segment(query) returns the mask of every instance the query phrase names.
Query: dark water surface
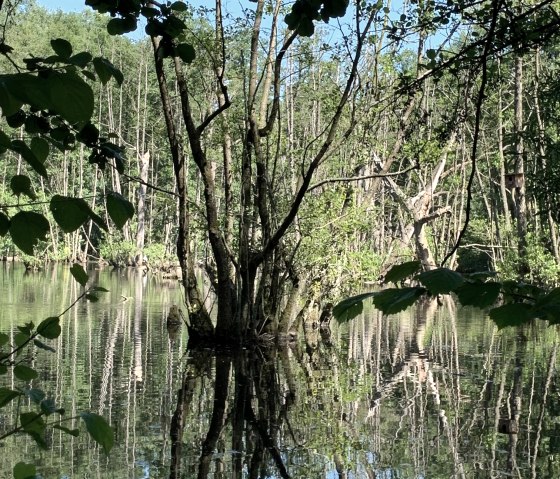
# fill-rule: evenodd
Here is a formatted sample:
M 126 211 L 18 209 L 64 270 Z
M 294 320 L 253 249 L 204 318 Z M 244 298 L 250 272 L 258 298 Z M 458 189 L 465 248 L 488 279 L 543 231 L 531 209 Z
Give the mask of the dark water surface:
M 176 282 L 168 282 L 130 272 L 113 272 L 108 269 L 92 273 L 96 283 L 110 290 L 98 303 L 80 303 L 62 318 L 62 337 L 50 342 L 57 352 L 35 351 L 33 362 L 40 375 L 31 385 L 46 391 L 70 418 L 82 411 L 98 412 L 108 419 L 116 432 L 116 445 L 108 458 L 83 432 L 77 439 L 54 430 L 49 433 L 50 451 L 41 451 L 27 436 L 16 436 L 0 442 L 0 478 L 9 478 L 15 462 L 34 462 L 44 478 L 160 478 L 173 476 L 188 478 L 355 478 L 374 479 L 413 478 L 560 478 L 560 393 L 557 328 L 539 324 L 520 330 L 499 331 L 479 311 L 431 303 L 387 319 L 371 309 L 348 325 L 331 324 L 330 335 L 308 327 L 295 343 L 279 349 L 251 348 L 239 353 L 186 352 L 186 332 L 180 329 L 171 339 L 165 321 L 170 306 L 182 302 Z M 0 265 L 0 331 L 9 332 L 27 321 L 38 321 L 64 311 L 80 292 L 65 266 L 27 275 L 20 266 Z M 0 435 L 16 423 L 17 414 L 28 407 L 26 400 L 0 409 Z M 0 387 L 25 387 L 9 373 L 0 377 Z M 66 427 L 78 427 L 78 420 L 68 420 Z

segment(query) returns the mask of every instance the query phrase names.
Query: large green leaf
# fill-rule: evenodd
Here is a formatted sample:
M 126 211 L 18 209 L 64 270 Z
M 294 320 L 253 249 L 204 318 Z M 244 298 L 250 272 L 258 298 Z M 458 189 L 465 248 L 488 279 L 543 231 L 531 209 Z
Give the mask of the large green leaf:
M 87 221 L 90 219 L 90 208 L 84 199 L 80 198 L 67 197 L 59 195 L 55 195 L 51 198 L 50 205 L 50 209 L 57 224 L 61 227 L 63 231 L 67 233 L 75 231 Z
M 16 378 L 25 381 L 29 381 L 37 378 L 39 374 L 35 370 L 23 364 L 19 364 L 15 366 L 13 371 Z
M 24 161 L 30 166 L 39 174 L 45 178 L 47 178 L 48 174 L 43 162 L 38 159 L 30 148 L 26 144 L 23 140 L 12 140 L 10 149 L 15 152 L 20 154 Z
M 384 283 L 392 282 L 396 284 L 398 282 L 404 279 L 409 277 L 418 272 L 421 266 L 421 261 L 410 261 L 404 263 L 393 266 L 386 274 L 384 279 Z
M 48 317 L 40 323 L 37 327 L 37 333 L 41 336 L 47 339 L 54 339 L 59 337 L 61 333 L 60 318 L 58 317 Z
M 87 430 L 90 435 L 98 444 L 102 446 L 106 454 L 108 454 L 113 446 L 114 442 L 114 434 L 112 429 L 102 416 L 100 416 L 94 413 L 81 413 L 80 416 L 84 422 Z
M 30 144 L 30 148 L 33 153 L 39 162 L 44 163 L 48 157 L 49 151 L 49 144 L 44 138 L 36 137 L 32 137 Z
M 38 213 L 25 211 L 20 211 L 11 218 L 9 231 L 13 241 L 23 252 L 30 255 L 34 254 L 33 249 L 39 242 L 45 240 L 50 230 L 49 224 L 46 218 L 42 215 Z
M 121 195 L 115 192 L 112 192 L 107 195 L 106 201 L 108 213 L 111 218 L 117 227 L 117 228 L 121 229 L 127 221 L 133 217 L 134 213 L 134 208 L 132 204 Z
M 54 52 L 59 56 L 64 59 L 69 59 L 72 54 L 73 50 L 71 43 L 65 39 L 59 38 L 50 41 L 51 46 Z
M 480 308 L 484 308 L 492 305 L 497 301 L 501 288 L 501 284 L 494 282 L 490 282 L 484 283 L 477 282 L 473 283 L 465 283 L 455 290 L 460 303 L 464 306 L 475 306 Z
M 14 175 L 10 181 L 10 187 L 15 196 L 19 196 L 23 194 L 27 196 L 32 200 L 35 200 L 36 197 L 33 190 L 31 185 L 31 181 L 29 177 L 25 175 Z
M 2 236 L 6 235 L 9 230 L 10 223 L 10 219 L 3 213 L 0 210 L 0 236 Z
M 176 46 L 175 49 L 177 54 L 181 59 L 183 61 L 188 64 L 192 63 L 196 57 L 196 51 L 192 45 L 185 43 L 183 43 Z
M 3 407 L 14 399 L 22 394 L 21 392 L 9 389 L 10 388 L 1 387 L 0 390 L 0 408 L 2 408 Z
M 79 430 L 77 429 L 70 429 L 60 425 L 53 425 L 53 428 L 56 429 L 60 430 L 66 433 L 75 437 L 78 437 L 79 435 Z
M 421 273 L 418 277 L 419 281 L 433 294 L 445 294 L 453 291 L 464 283 L 465 281 L 461 274 L 446 268 L 439 268 Z
M 4 85 L 9 93 L 17 100 L 29 105 L 38 110 L 49 110 L 52 106 L 52 102 L 49 93 L 49 88 L 46 79 L 41 77 L 26 73 L 15 73 L 17 74 L 0 75 L 0 84 Z
M 337 304 L 333 309 L 332 312 L 333 315 L 338 322 L 343 323 L 348 321 L 352 319 L 358 315 L 363 311 L 363 301 L 375 295 L 376 294 L 371 292 L 362 294 L 345 299 Z
M 530 304 L 522 303 L 509 303 L 496 308 L 495 308 L 490 311 L 490 317 L 500 329 L 510 326 L 518 326 L 529 322 L 534 318 L 533 309 Z
M 23 102 L 15 98 L 9 91 L 7 87 L 4 83 L 0 81 L 0 107 L 2 111 L 2 116 L 9 116 L 13 115 L 19 111 L 23 104 Z
M 48 77 L 48 86 L 52 103 L 52 108 L 70 123 L 74 123 L 85 122 L 91 119 L 94 109 L 94 94 L 92 89 L 82 78 L 75 74 L 70 72 L 55 72 Z
M 95 71 L 103 84 L 107 83 L 112 76 L 114 78 L 118 85 L 121 85 L 124 79 L 122 72 L 114 66 L 111 62 L 104 58 L 100 57 L 93 58 L 93 63 Z
M 375 294 L 373 300 L 374 306 L 385 314 L 395 314 L 406 309 L 414 303 L 426 290 L 420 287 L 408 287 L 406 288 L 386 289 Z
M 44 434 L 46 427 L 45 421 L 41 415 L 37 413 L 32 412 L 20 413 L 20 423 L 24 431 L 31 436 L 40 447 L 44 449 L 49 448 L 45 440 Z
M 71 273 L 74 278 L 80 285 L 85 287 L 89 279 L 89 277 L 82 266 L 78 263 L 74 263 L 70 270 Z
M 13 471 L 13 479 L 35 479 L 39 476 L 36 475 L 36 466 L 32 464 L 28 464 L 23 462 L 19 462 L 14 466 Z

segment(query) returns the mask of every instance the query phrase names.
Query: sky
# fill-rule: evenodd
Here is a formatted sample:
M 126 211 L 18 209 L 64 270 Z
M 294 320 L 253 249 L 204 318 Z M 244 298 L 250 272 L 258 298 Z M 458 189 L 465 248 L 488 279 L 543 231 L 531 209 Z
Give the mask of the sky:
M 85 2 L 82 0 L 37 0 L 38 4 L 43 6 L 50 10 L 57 10 L 59 9 L 68 12 L 70 11 L 75 12 L 79 12 L 85 9 Z

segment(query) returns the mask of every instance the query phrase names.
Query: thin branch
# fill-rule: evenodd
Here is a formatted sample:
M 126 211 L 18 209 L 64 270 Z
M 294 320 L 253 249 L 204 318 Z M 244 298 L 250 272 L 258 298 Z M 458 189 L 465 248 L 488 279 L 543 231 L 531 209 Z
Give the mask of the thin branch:
M 476 160 L 479 137 L 482 112 L 482 107 L 485 97 L 485 92 L 488 81 L 488 67 L 487 63 L 490 53 L 502 0 L 496 0 L 493 5 L 492 18 L 483 53 L 481 84 L 479 90 L 476 103 L 475 124 L 473 134 L 473 140 L 471 156 L 471 170 L 467 186 L 467 196 L 465 218 L 465 222 L 458 236 L 455 244 L 442 261 L 440 266 L 444 266 L 447 261 L 453 256 L 459 247 L 469 225 L 472 205 L 472 189 L 476 172 Z
M 407 173 L 413 170 L 419 169 L 419 164 L 415 164 L 415 165 L 399 171 L 391 173 L 380 173 L 361 176 L 352 177 L 348 177 L 332 178 L 323 180 L 309 187 L 306 193 L 308 193 L 326 184 L 341 182 L 351 182 L 364 180 L 374 178 L 382 178 L 402 175 Z

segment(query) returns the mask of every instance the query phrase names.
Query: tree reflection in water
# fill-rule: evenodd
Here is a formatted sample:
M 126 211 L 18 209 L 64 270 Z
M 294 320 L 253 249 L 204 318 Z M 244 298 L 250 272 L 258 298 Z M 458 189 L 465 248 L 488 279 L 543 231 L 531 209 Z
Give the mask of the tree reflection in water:
M 35 462 L 44 477 L 179 478 L 418 478 L 422 477 L 481 478 L 517 477 L 539 479 L 560 477 L 560 391 L 557 328 L 539 324 L 517 330 L 498 331 L 480 312 L 455 308 L 453 303 L 428 302 L 397 316 L 384 317 L 371 308 L 347 325 L 330 324 L 317 312 L 300 320 L 298 340 L 275 347 L 255 346 L 239 352 L 186 349 L 186 332 L 177 322 L 167 329 L 170 306 L 181 302 L 176 285 L 105 270 L 97 282 L 111 290 L 99 303 L 82 303 L 65 317 L 55 354 L 37 351 L 36 363 L 42 385 L 73 414 L 84 409 L 104 414 L 116 430 L 116 446 L 107 458 L 84 435 L 70 439 L 56 432 L 48 439 L 53 449 L 47 453 L 38 450 L 25 435 L 3 443 L 0 477 L 10 477 L 13 465 L 23 459 Z M 0 313 L 1 331 L 14 331 L 19 323 L 47 316 L 67 305 L 77 293 L 73 279 L 52 273 L 52 281 L 4 272 L 0 294 L 7 299 Z M 17 420 L 18 404 L 14 403 L 0 422 L 0 431 Z M 30 289 L 42 302 L 26 303 Z M 18 386 L 7 375 L 9 388 Z
M 190 351 L 173 418 L 171 430 L 172 445 L 170 477 L 227 478 L 286 478 L 329 477 L 346 478 L 415 477 L 491 478 L 500 477 L 557 477 L 560 470 L 555 453 L 558 414 L 546 409 L 551 400 L 558 402 L 557 353 L 557 332 L 551 329 L 498 332 L 490 323 L 475 331 L 468 325 L 469 316 L 457 322 L 453 303 L 438 307 L 435 301 L 423 303 L 411 314 L 386 319 L 372 310 L 351 324 L 349 334 L 317 328 L 319 339 L 305 335 L 306 341 L 290 343 L 277 348 L 253 347 L 239 352 Z M 213 378 L 211 395 L 203 384 L 209 375 Z M 194 432 L 201 424 L 205 428 L 197 436 Z

